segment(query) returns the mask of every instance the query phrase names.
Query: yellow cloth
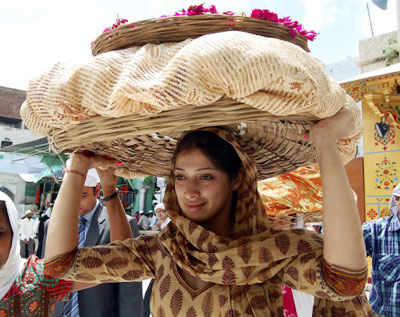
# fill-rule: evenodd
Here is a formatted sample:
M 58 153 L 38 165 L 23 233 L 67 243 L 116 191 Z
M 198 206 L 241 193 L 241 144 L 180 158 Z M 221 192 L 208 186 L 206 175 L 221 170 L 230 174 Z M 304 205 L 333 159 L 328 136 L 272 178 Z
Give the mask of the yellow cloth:
M 264 180 L 258 182 L 258 188 L 263 204 L 268 215 L 274 217 L 287 215 L 295 213 L 301 213 L 320 212 L 322 209 L 322 186 L 319 171 L 316 165 L 301 167 L 294 171 L 275 177 Z

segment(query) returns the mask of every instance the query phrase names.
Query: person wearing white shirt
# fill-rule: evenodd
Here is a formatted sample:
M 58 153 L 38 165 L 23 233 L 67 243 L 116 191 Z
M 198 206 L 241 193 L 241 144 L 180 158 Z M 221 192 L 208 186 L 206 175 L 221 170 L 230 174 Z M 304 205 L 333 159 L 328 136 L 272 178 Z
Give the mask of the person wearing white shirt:
M 148 215 L 149 222 L 149 226 L 152 227 L 158 222 L 158 219 L 152 210 L 149 210 Z
M 149 220 L 147 216 L 145 215 L 144 211 L 140 211 L 139 213 L 140 217 L 138 223 L 137 223 L 140 229 L 143 230 L 149 230 L 150 228 L 149 224 Z
M 27 258 L 31 255 L 35 253 L 35 237 L 38 226 L 38 219 L 34 218 L 35 210 L 27 210 L 25 214 L 21 219 L 20 224 L 20 253 L 22 258 Z

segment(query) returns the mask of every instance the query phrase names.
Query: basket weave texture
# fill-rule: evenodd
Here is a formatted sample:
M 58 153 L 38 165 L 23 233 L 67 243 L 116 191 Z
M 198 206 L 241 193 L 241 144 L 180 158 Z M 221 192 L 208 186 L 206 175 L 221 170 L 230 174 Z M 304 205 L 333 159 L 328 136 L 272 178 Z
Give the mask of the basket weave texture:
M 80 149 L 88 149 L 101 154 L 108 154 L 125 163 L 119 174 L 129 177 L 139 174 L 164 176 L 169 174 L 170 158 L 178 137 L 185 131 L 208 126 L 225 126 L 237 134 L 238 140 L 258 166 L 259 178 L 274 176 L 314 162 L 316 158 L 314 147 L 301 138 L 315 120 L 332 116 L 344 106 L 352 110 L 356 122 L 352 136 L 339 142 L 338 147 L 345 162 L 353 158 L 360 131 L 360 111 L 354 102 L 338 84 L 325 75 L 322 66 L 300 47 L 284 41 L 243 32 L 231 31 L 206 35 L 176 43 L 150 44 L 100 54 L 84 65 L 69 67 L 59 64 L 36 80 L 31 81 L 26 100 L 20 112 L 25 124 L 36 133 L 48 136 L 54 150 L 68 152 Z
M 92 54 L 95 56 L 102 53 L 114 50 L 135 46 L 141 46 L 149 43 L 158 44 L 169 42 L 178 42 L 183 41 L 189 38 L 193 39 L 203 35 L 228 31 L 240 31 L 271 38 L 275 38 L 287 41 L 302 47 L 304 50 L 309 51 L 306 38 L 300 34 L 295 37 L 291 36 L 287 27 L 281 24 L 265 20 L 242 16 L 235 16 L 212 14 L 206 14 L 194 16 L 177 16 L 154 19 L 149 19 L 132 23 L 120 25 L 117 30 L 106 32 L 99 36 L 92 44 Z

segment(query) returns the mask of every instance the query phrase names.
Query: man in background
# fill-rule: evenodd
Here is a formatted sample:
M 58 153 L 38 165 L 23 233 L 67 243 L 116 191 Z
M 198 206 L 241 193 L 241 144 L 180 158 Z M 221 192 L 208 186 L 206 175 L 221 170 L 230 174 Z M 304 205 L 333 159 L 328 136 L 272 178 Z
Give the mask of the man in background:
M 393 190 L 390 210 L 392 215 L 363 223 L 363 234 L 366 247 L 366 254 L 372 258 L 372 288 L 369 299 L 371 306 L 375 312 L 383 316 L 400 316 L 400 296 L 399 292 L 400 288 L 400 218 L 399 212 L 400 208 L 400 183 Z
M 128 283 L 109 283 L 100 285 L 84 290 L 73 293 L 70 301 L 63 303 L 57 303 L 53 315 L 55 317 L 107 317 L 111 316 L 116 317 L 141 317 L 143 312 L 142 282 L 130 282 Z M 113 175 L 105 177 L 103 175 L 101 181 L 103 188 L 103 192 L 105 196 L 101 202 L 98 198 L 100 191 L 99 177 L 95 169 L 90 169 L 87 175 L 81 196 L 80 206 L 79 229 L 79 247 L 100 245 L 104 245 L 110 242 L 110 228 L 108 220 L 106 208 L 111 204 L 118 203 L 119 198 L 116 189 L 117 178 Z M 139 232 L 138 227 L 134 218 L 128 217 L 131 228 L 134 236 L 138 236 Z
M 35 239 L 38 226 L 38 220 L 35 216 L 35 212 L 38 210 L 27 210 L 25 214 L 21 219 L 20 224 L 20 251 L 21 257 L 26 258 L 35 253 Z
M 153 230 L 159 231 L 165 228 L 170 221 L 170 219 L 167 214 L 163 203 L 160 203 L 155 206 L 155 210 L 158 220 L 156 224 L 152 227 L 152 231 Z
M 141 230 L 149 230 L 150 228 L 149 223 L 149 219 L 145 213 L 143 212 L 145 211 L 140 211 L 139 214 L 139 220 L 138 225 Z

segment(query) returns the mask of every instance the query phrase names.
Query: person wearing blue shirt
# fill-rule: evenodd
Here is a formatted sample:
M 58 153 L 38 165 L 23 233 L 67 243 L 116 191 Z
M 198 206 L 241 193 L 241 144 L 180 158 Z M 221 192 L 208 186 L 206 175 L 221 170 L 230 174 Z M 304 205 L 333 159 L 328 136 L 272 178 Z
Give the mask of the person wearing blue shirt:
M 382 218 L 364 223 L 363 226 L 363 234 L 365 242 L 367 256 L 372 257 L 372 288 L 369 299 L 372 307 L 375 312 L 384 316 L 400 316 L 400 219 L 399 211 L 400 205 L 400 184 L 398 184 L 393 191 L 390 208 L 392 216 Z
M 143 312 L 143 303 L 142 286 L 141 282 L 131 282 L 127 283 L 107 283 L 96 286 L 86 290 L 79 291 L 71 295 L 71 300 L 64 302 L 55 304 L 53 317 L 87 317 L 91 316 L 102 317 L 141 317 Z M 78 248 L 83 247 L 108 244 L 112 240 L 111 225 L 110 218 L 107 209 L 113 206 L 113 204 L 120 205 L 117 191 L 115 190 L 117 180 L 116 176 L 112 175 L 112 179 L 105 183 L 108 185 L 102 187 L 103 193 L 105 197 L 101 201 L 98 197 L 100 192 L 100 178 L 95 169 L 91 169 L 85 176 L 85 182 L 80 197 L 79 207 Z M 130 228 L 134 238 L 140 234 L 135 219 L 127 216 Z M 66 169 L 66 173 L 77 173 L 74 170 Z M 45 236 L 47 237 L 47 226 L 46 224 Z M 67 161 L 67 166 L 69 169 L 69 164 Z

